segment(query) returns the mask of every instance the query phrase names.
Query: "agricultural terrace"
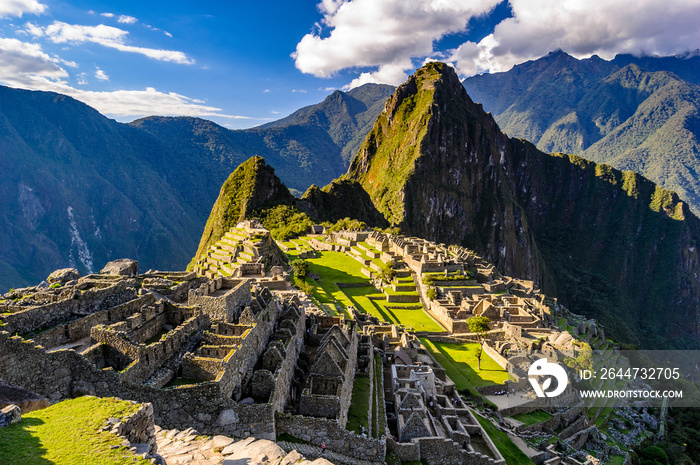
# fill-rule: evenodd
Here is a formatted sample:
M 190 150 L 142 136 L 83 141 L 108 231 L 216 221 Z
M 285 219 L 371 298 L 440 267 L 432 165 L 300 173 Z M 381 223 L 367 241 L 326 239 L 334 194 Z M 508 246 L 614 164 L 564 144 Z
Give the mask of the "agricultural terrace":
M 314 280 L 307 275 L 306 282 L 313 286 L 312 295 L 321 305 L 326 312 L 332 315 L 343 313 L 346 317 L 351 317 L 346 307 L 353 306 L 360 312 L 372 315 L 387 323 L 398 324 L 417 331 L 441 332 L 445 330 L 424 311 L 420 303 L 388 303 L 385 293 L 380 292 L 369 284 L 369 278 L 362 273 L 363 264 L 346 253 L 331 251 L 318 251 L 315 258 L 304 258 L 309 264 L 309 275 L 318 275 L 319 279 Z M 303 252 L 311 250 L 308 244 L 309 236 L 303 236 L 282 243 L 290 249 L 286 252 L 290 260 L 294 260 Z M 403 294 L 418 295 L 411 277 L 394 279 L 395 284 L 409 284 L 414 287 L 412 291 L 396 292 L 389 288 L 386 292 L 392 294 Z M 356 287 L 340 287 L 335 283 L 348 284 L 366 283 L 366 286 Z
M 508 373 L 489 356 L 483 352 L 481 356 L 481 370 L 478 369 L 477 351 L 481 345 L 477 343 L 461 343 L 463 344 L 434 342 L 426 338 L 420 338 L 422 343 L 440 365 L 444 367 L 449 377 L 455 384 L 458 390 L 466 390 L 475 395 L 480 395 L 474 388 L 503 383 L 509 377 Z

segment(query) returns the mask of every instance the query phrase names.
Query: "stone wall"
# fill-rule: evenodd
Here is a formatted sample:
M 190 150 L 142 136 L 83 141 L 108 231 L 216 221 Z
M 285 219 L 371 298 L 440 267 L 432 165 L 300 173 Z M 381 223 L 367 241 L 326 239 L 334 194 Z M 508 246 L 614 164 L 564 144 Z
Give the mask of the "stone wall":
M 51 326 L 55 326 L 71 319 L 76 315 L 87 315 L 117 305 L 135 298 L 137 282 L 132 279 L 120 281 L 104 288 L 95 287 L 82 291 L 75 289 L 71 297 L 59 301 L 32 307 L 4 316 L 4 325 L 3 330 L 13 333 L 21 334 Z
M 34 337 L 34 342 L 47 348 L 55 347 L 90 336 L 90 331 L 93 326 L 104 324 L 109 324 L 123 320 L 128 316 L 145 306 L 155 303 L 155 297 L 150 293 L 135 298 L 125 303 L 99 311 L 82 318 L 63 324 L 57 326 Z
M 113 425 L 111 432 L 119 436 L 124 438 L 133 444 L 147 444 L 149 447 L 149 455 L 157 452 L 153 405 L 149 403 L 144 403 L 137 411 Z
M 71 349 L 47 353 L 32 341 L 26 341 L 19 337 L 12 337 L 6 332 L 0 332 L 0 375 L 6 381 L 57 401 L 69 398 L 73 395 L 73 386 L 87 383 L 99 397 L 118 397 L 139 402 L 149 402 L 153 405 L 155 422 L 165 428 L 185 429 L 191 427 L 203 434 L 220 434 L 233 437 L 254 437 L 275 440 L 274 412 L 269 404 L 239 405 L 229 397 L 223 397 L 218 384 L 210 382 L 168 389 L 160 389 L 123 382 L 118 374 L 111 369 L 100 370 Z
M 277 433 L 281 434 L 286 433 L 298 438 L 309 442 L 317 446 L 325 443 L 328 449 L 362 460 L 378 462 L 383 462 L 386 454 L 386 440 L 380 439 L 363 437 L 346 430 L 335 420 L 277 413 L 276 415 Z
M 507 463 L 502 457 L 497 460 L 479 453 L 462 449 L 458 444 L 451 440 L 439 437 L 430 437 L 426 438 L 418 438 L 414 441 L 419 442 L 421 459 L 426 461 L 431 465 L 494 465 Z
M 250 295 L 250 280 L 246 279 L 237 279 L 237 280 L 219 277 L 201 285 L 198 289 L 189 291 L 188 298 L 188 305 L 192 306 L 196 305 L 201 307 L 203 312 L 208 314 L 214 320 L 223 321 L 229 323 L 233 322 L 242 308 L 250 304 L 251 300 Z M 216 292 L 226 288 L 231 288 L 222 295 L 214 296 Z

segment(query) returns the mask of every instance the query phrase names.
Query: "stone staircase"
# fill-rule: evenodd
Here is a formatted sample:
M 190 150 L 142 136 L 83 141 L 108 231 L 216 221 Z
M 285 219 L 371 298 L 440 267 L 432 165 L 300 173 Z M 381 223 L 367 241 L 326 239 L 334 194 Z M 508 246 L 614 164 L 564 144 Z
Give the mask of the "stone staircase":
M 221 276 L 227 277 L 232 276 L 241 264 L 255 262 L 259 257 L 259 253 L 256 247 L 250 244 L 250 238 L 245 230 L 234 228 L 224 234 L 221 239 L 209 247 L 209 248 L 194 265 L 194 270 L 197 274 L 210 278 Z

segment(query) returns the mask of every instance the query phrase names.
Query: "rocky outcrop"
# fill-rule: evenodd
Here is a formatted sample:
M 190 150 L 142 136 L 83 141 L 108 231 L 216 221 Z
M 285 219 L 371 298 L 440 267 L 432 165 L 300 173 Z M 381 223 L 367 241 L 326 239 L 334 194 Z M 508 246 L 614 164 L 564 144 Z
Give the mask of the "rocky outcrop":
M 59 283 L 61 284 L 75 280 L 80 279 L 80 274 L 77 269 L 73 268 L 65 268 L 56 270 L 49 275 L 47 279 L 49 284 Z
M 314 185 L 310 186 L 297 204 L 299 208 L 303 210 L 313 218 L 323 221 L 335 222 L 344 218 L 350 218 L 359 220 L 373 226 L 387 226 L 388 222 L 375 206 L 367 193 L 357 181 L 346 179 L 338 179 L 321 189 Z
M 105 266 L 100 272 L 102 274 L 132 277 L 138 275 L 138 261 L 129 259 L 120 259 L 109 262 Z
M 360 182 L 379 211 L 406 233 L 439 242 L 464 245 L 477 251 L 506 274 L 534 280 L 547 293 L 559 297 L 571 310 L 602 321 L 614 338 L 648 347 L 698 347 L 700 284 L 695 276 L 700 272 L 700 222 L 674 194 L 631 172 L 623 172 L 573 156 L 545 154 L 526 141 L 510 139 L 500 131 L 492 117 L 470 99 L 452 68 L 440 63 L 430 63 L 420 69 L 390 98 L 351 166 L 346 177 Z
M 18 405 L 22 413 L 27 413 L 48 407 L 50 403 L 49 399 L 9 383 L 0 380 L 0 408 L 3 408 L 9 405 Z

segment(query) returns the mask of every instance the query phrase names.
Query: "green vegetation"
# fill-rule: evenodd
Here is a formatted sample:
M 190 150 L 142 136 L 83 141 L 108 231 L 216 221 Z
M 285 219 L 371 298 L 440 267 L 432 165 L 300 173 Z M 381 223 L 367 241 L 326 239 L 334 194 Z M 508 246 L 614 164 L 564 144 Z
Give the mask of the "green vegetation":
M 31 465 L 55 464 L 60 465 L 81 465 L 87 463 L 96 463 L 107 465 L 120 465 L 125 463 L 146 464 L 151 463 L 135 455 L 122 446 L 123 439 L 111 433 L 100 430 L 109 417 L 121 418 L 135 412 L 139 407 L 134 404 L 112 398 L 81 397 L 76 399 L 63 401 L 48 408 L 23 415 L 20 423 L 0 429 L 0 463 Z
M 338 232 L 343 230 L 352 231 L 362 231 L 366 229 L 366 225 L 364 222 L 353 219 L 346 217 L 347 218 L 340 219 L 335 223 L 327 228 L 331 232 Z
M 529 426 L 549 420 L 552 416 L 552 415 L 542 410 L 536 410 L 532 412 L 516 414 L 511 417 Z
M 308 274 L 309 268 L 309 264 L 307 261 L 300 259 L 295 259 L 290 264 L 292 268 L 295 277 L 299 278 L 300 280 L 304 280 Z
M 199 257 L 213 244 L 220 240 L 223 235 L 240 221 L 250 216 L 256 211 L 274 205 L 294 203 L 293 197 L 275 174 L 273 168 L 265 163 L 262 157 L 255 156 L 240 165 L 228 178 L 224 183 L 207 221 L 197 251 L 190 265 L 190 269 Z M 279 216 L 284 216 L 286 210 L 277 208 L 269 212 L 272 221 Z
M 429 127 L 425 123 L 430 116 L 435 88 L 434 83 L 443 77 L 442 70 L 446 65 L 439 63 L 430 63 L 417 71 L 409 80 L 417 86 L 417 91 L 404 96 L 396 105 L 395 111 L 380 114 L 377 121 L 365 140 L 358 155 L 351 164 L 348 175 L 352 179 L 358 180 L 369 194 L 377 208 L 392 224 L 400 224 L 404 218 L 404 202 L 401 188 L 414 171 L 415 160 L 420 154 L 420 145 Z M 390 116 L 392 120 L 390 125 L 388 120 Z M 367 162 L 370 156 L 372 163 Z
M 478 365 L 477 352 L 482 346 L 477 343 L 468 343 L 460 344 L 433 342 L 426 338 L 419 338 L 424 346 L 445 369 L 447 374 L 459 390 L 467 390 L 473 395 L 482 396 L 473 388 L 496 384 L 501 384 L 508 379 L 508 373 L 484 352 L 481 361 L 483 366 L 480 370 L 476 368 Z
M 505 432 L 498 430 L 492 422 L 478 414 L 474 413 L 477 419 L 488 435 L 493 441 L 497 448 L 504 458 L 507 465 L 533 465 L 533 463 L 512 441 Z
M 366 377 L 357 376 L 354 380 L 351 403 L 348 412 L 348 419 L 346 427 L 347 431 L 353 431 L 359 434 L 369 431 L 368 417 L 370 394 L 370 379 Z
M 314 223 L 305 213 L 301 212 L 295 207 L 283 204 L 267 209 L 262 210 L 254 215 L 260 218 L 264 227 L 269 230 L 273 238 L 280 241 L 286 241 L 299 236 L 305 234 Z

